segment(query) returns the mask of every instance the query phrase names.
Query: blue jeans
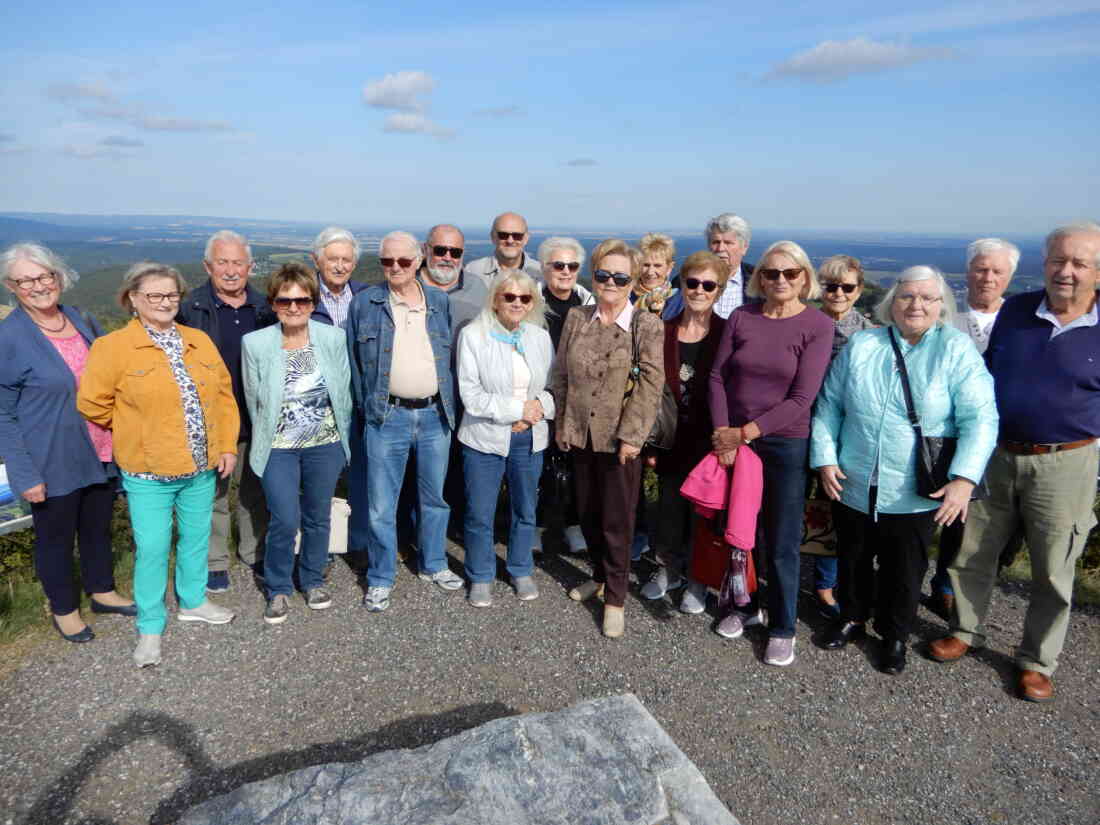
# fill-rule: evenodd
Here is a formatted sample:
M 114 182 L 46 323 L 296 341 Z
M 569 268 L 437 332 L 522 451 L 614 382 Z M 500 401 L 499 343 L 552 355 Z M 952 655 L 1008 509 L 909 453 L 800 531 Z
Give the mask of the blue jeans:
M 838 571 L 837 560 L 837 556 L 824 556 L 814 555 L 814 586 L 815 590 L 831 590 L 835 588 L 837 584 Z
M 272 449 L 261 480 L 270 514 L 264 557 L 264 580 L 269 599 L 279 594 L 290 595 L 294 592 L 292 580 L 295 561 L 294 546 L 296 532 L 301 529 L 299 568 L 299 584 L 304 591 L 322 586 L 324 569 L 328 555 L 332 498 L 338 478 L 346 462 L 342 444 L 338 442 L 301 449 Z
M 446 567 L 445 541 L 450 509 L 443 497 L 443 486 L 449 459 L 451 432 L 438 406 L 433 405 L 420 409 L 410 409 L 391 405 L 381 425 L 367 424 L 365 430 L 369 508 L 368 587 L 393 586 L 396 573 L 396 509 L 410 451 L 415 455 L 419 517 L 417 525 L 420 573 L 434 574 Z
M 369 544 L 369 534 L 368 525 L 369 519 L 366 459 L 363 428 L 357 423 L 358 415 L 353 414 L 350 444 L 350 464 L 347 475 L 348 494 L 351 511 L 348 526 L 347 550 L 361 552 L 366 551 Z
M 462 449 L 464 466 L 466 505 L 464 532 L 466 550 L 465 569 L 470 583 L 494 581 L 496 571 L 496 556 L 494 548 L 494 519 L 501 480 L 506 474 L 511 506 L 511 515 L 506 567 L 511 578 L 530 576 L 534 568 L 532 550 L 535 542 L 538 483 L 542 467 L 542 452 L 532 452 L 532 433 L 530 429 L 522 433 L 512 433 L 508 457 L 481 452 L 465 445 Z

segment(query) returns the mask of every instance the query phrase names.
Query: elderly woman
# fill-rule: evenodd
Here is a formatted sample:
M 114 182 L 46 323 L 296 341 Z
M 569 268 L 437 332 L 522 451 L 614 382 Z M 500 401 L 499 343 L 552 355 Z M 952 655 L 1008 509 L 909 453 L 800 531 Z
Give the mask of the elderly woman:
M 80 596 L 72 580 L 74 540 L 79 539 L 82 583 L 94 613 L 137 614 L 133 603 L 115 593 L 110 527 L 117 471 L 112 462 L 111 431 L 82 419 L 76 409 L 76 388 L 85 368 L 91 343 L 104 332 L 92 318 L 74 306 L 58 304 L 62 291 L 73 283 L 77 275 L 52 251 L 36 244 L 22 243 L 8 248 L 0 257 L 0 274 L 19 304 L 0 326 L 0 449 L 11 488 L 30 504 L 35 533 L 35 569 L 49 602 L 54 626 L 68 642 L 89 642 L 95 636 L 79 615 Z
M 811 466 L 817 469 L 825 492 L 840 504 L 835 522 L 838 540 L 841 617 L 825 637 L 824 648 L 839 649 L 861 635 L 874 607 L 875 625 L 885 644 L 880 666 L 886 673 L 899 674 L 905 667 L 906 643 L 914 621 L 927 560 L 927 550 L 936 526 L 965 520 L 969 499 L 995 446 L 998 420 L 991 377 L 967 336 L 953 327 L 954 303 L 951 291 L 941 274 L 930 266 L 917 266 L 904 270 L 876 309 L 876 316 L 886 327 L 857 333 L 833 363 L 814 415 Z M 916 481 L 917 443 L 898 366 L 900 352 L 924 436 L 958 438 L 946 485 L 926 497 L 918 494 Z
M 496 279 L 485 308 L 460 334 L 457 359 L 458 385 L 464 411 L 457 435 L 462 447 L 467 504 L 464 527 L 466 545 L 465 570 L 470 583 L 469 602 L 474 607 L 490 607 L 496 570 L 493 533 L 495 512 L 502 479 L 507 477 L 511 514 L 506 566 L 518 599 L 528 601 L 538 597 L 538 589 L 532 576 L 538 482 L 548 438 L 547 419 L 554 416 L 554 400 L 546 388 L 553 356 L 551 338 L 544 328 L 543 305 L 538 284 L 522 270 L 512 270 Z
M 656 457 L 659 492 L 656 534 L 657 558 L 661 565 L 641 590 L 643 598 L 656 599 L 688 584 L 679 606 L 682 613 L 699 614 L 705 609 L 706 586 L 687 578 L 692 536 L 692 508 L 690 502 L 680 495 L 680 489 L 688 474 L 711 449 L 710 434 L 713 429 L 707 400 L 711 369 L 726 321 L 713 313 L 713 308 L 729 277 L 729 265 L 709 251 L 700 251 L 689 256 L 683 263 L 680 274 L 684 307 L 678 316 L 664 322 L 664 380 L 676 399 L 678 414 L 675 443 L 670 450 L 660 452 Z
M 641 274 L 631 293 L 631 301 L 650 311 L 660 315 L 665 308 L 666 304 L 677 291 L 670 284 L 670 278 L 675 262 L 675 241 L 666 234 L 650 232 L 643 235 L 639 242 L 639 248 L 642 255 L 642 267 Z
M 747 295 L 763 297 L 763 302 L 742 305 L 729 316 L 711 374 L 709 403 L 714 426 L 713 445 L 723 464 L 732 465 L 739 444 L 750 444 L 763 463 L 762 548 L 757 548 L 766 569 L 769 638 L 764 663 L 782 667 L 794 662 L 794 653 L 802 518 L 804 509 L 811 409 L 828 365 L 835 327 L 827 316 L 806 304 L 820 293 L 813 267 L 803 249 L 791 241 L 779 241 L 764 252 L 747 286 Z M 733 611 L 719 622 L 717 633 L 727 638 L 741 637 L 744 627 L 763 623 L 756 595 L 746 611 Z
M 234 618 L 233 612 L 206 599 L 207 553 L 217 475 L 227 478 L 235 466 L 239 418 L 229 373 L 210 338 L 202 332 L 173 322 L 186 285 L 177 269 L 149 261 L 134 264 L 125 274 L 118 298 L 120 306 L 135 316 L 125 327 L 94 341 L 77 397 L 77 407 L 86 419 L 112 431 L 115 459 L 122 472 L 136 547 L 134 583 L 139 638 L 133 657 L 139 668 L 160 664 L 161 637 L 166 625 L 165 595 L 174 516 L 177 531 L 175 587 L 179 603 L 178 620 L 224 625 Z
M 266 294 L 280 324 L 250 333 L 242 339 L 242 366 L 245 399 L 254 430 L 249 460 L 263 487 L 270 514 L 264 554 L 264 581 L 269 602 L 262 618 L 270 625 L 285 622 L 294 588 L 295 536 L 301 528 L 298 580 L 310 610 L 326 609 L 333 603 L 329 591 L 323 587 L 329 543 L 331 500 L 339 476 L 350 456 L 349 437 L 352 405 L 346 335 L 338 328 L 309 318 L 320 296 L 317 278 L 302 263 L 286 263 L 271 277 Z
M 641 269 L 641 255 L 620 239 L 607 239 L 592 252 L 591 265 L 597 305 L 573 308 L 566 319 L 553 373 L 552 392 L 558 409 L 556 439 L 559 449 L 573 453 L 577 497 L 582 529 L 594 563 L 593 579 L 569 591 L 570 598 L 581 601 L 600 594 L 604 595 L 603 634 L 615 639 L 624 633 L 624 606 L 629 574 L 630 552 L 642 466 L 638 457 L 656 418 L 663 382 L 663 338 L 660 320 L 649 312 L 635 312 L 628 297 Z

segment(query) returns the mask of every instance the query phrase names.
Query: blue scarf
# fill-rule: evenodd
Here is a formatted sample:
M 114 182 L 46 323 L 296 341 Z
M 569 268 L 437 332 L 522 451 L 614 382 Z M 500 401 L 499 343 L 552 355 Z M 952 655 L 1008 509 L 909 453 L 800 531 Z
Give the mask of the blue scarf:
M 508 332 L 499 322 L 495 322 L 489 331 L 492 339 L 514 346 L 517 352 L 521 355 L 525 354 L 522 342 L 522 335 L 521 330 L 522 324 L 514 331 Z

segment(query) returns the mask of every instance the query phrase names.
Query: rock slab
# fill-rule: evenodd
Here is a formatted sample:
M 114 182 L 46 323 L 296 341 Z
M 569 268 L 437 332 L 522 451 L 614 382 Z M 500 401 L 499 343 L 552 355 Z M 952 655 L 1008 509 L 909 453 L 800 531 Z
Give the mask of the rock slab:
M 504 825 L 739 825 L 699 772 L 634 695 L 629 694 L 584 702 L 557 712 L 530 714 L 498 719 L 422 748 L 377 753 L 359 762 L 319 765 L 250 784 L 193 807 L 179 822 L 184 825 Z

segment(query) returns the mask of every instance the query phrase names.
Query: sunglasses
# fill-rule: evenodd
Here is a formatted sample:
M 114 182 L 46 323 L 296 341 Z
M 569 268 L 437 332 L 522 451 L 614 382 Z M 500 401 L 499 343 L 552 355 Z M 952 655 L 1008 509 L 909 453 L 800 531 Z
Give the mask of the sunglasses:
M 822 286 L 827 293 L 832 293 L 841 290 L 846 294 L 852 294 L 857 288 L 857 284 L 841 283 L 827 283 Z
M 718 283 L 714 281 L 705 281 L 695 278 L 686 278 L 684 281 L 685 287 L 692 290 L 701 288 L 708 293 L 715 291 L 718 287 Z
M 561 272 L 567 269 L 571 272 L 577 272 L 580 266 L 579 262 L 567 262 L 555 261 L 549 263 L 549 266 L 557 272 Z
M 388 257 L 380 257 L 379 262 L 383 268 L 391 268 L 395 263 L 402 269 L 406 269 L 412 266 L 416 259 L 403 257 L 398 258 Z
M 292 305 L 300 309 L 307 309 L 314 304 L 314 300 L 310 297 L 276 297 L 273 301 L 273 305 L 278 309 L 288 310 Z
M 796 280 L 803 271 L 802 267 L 779 270 L 772 268 L 762 269 L 758 270 L 762 278 L 771 281 L 777 281 L 782 276 L 789 282 Z
M 596 282 L 603 284 L 613 280 L 615 285 L 621 287 L 628 285 L 632 281 L 631 276 L 621 273 L 614 273 L 600 269 L 595 272 L 593 277 Z
M 524 306 L 530 304 L 533 299 L 531 294 L 516 294 L 508 292 L 502 292 L 497 295 L 507 303 L 513 303 L 518 300 Z
M 501 241 L 506 241 L 510 239 L 517 242 L 521 241 L 526 237 L 526 232 L 516 232 L 496 231 L 497 238 Z
M 457 260 L 462 258 L 464 252 L 464 248 L 455 247 L 451 247 L 440 245 L 435 245 L 431 247 L 433 255 L 440 258 L 444 257 L 449 253 L 451 258 Z

